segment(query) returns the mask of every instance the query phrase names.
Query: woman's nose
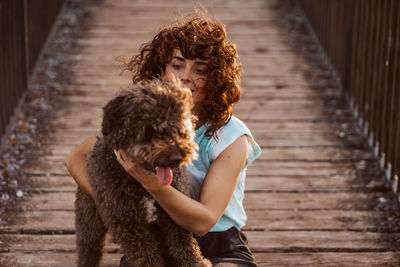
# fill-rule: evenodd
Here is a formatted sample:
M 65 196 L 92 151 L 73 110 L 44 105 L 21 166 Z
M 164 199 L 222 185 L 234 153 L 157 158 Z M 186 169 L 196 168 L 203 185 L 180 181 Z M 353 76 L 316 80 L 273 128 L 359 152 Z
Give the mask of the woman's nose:
M 183 83 L 188 82 L 191 80 L 191 74 L 189 69 L 185 69 L 183 73 L 182 72 L 181 80 Z

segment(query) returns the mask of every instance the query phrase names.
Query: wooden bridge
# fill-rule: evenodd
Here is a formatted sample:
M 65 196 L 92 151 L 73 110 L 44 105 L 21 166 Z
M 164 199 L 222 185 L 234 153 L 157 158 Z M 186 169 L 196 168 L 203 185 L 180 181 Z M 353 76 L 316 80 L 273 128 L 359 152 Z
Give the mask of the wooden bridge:
M 400 266 L 399 210 L 395 196 L 387 186 L 378 161 L 353 116 L 353 112 L 343 99 L 341 90 L 319 45 L 308 30 L 304 15 L 293 1 L 235 0 L 202 1 L 214 17 L 226 24 L 229 38 L 237 44 L 243 65 L 242 98 L 234 113 L 245 122 L 262 148 L 262 155 L 248 170 L 245 203 L 249 218 L 245 231 L 260 266 Z M 18 178 L 9 177 L 6 184 L 13 185 L 15 195 L 3 193 L 1 197 L 0 266 L 74 266 L 75 256 L 74 216 L 73 209 L 76 184 L 68 174 L 64 164 L 67 155 L 73 147 L 99 130 L 101 108 L 116 92 L 130 82 L 128 72 L 120 75 L 121 64 L 114 60 L 119 55 L 128 57 L 137 53 L 139 45 L 150 40 L 160 27 L 178 13 L 185 14 L 193 10 L 193 3 L 185 1 L 104 0 L 65 5 L 56 23 L 52 35 L 32 76 L 26 103 L 17 117 L 14 135 L 10 135 L 7 150 L 3 155 L 2 174 L 18 173 Z M 121 253 L 116 245 L 108 244 L 102 266 L 118 266 Z M 34 142 L 28 151 L 19 148 L 25 137 Z M 16 148 L 20 149 L 17 157 L 23 157 L 24 162 L 12 160 Z M 29 116 L 36 113 L 40 121 L 33 121 Z M 33 132 L 32 124 L 37 126 Z

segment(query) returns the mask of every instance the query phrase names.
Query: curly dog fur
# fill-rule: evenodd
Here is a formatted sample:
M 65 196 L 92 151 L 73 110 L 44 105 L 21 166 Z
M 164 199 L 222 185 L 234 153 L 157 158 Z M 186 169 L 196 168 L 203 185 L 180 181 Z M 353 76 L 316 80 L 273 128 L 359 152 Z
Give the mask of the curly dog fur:
M 191 113 L 192 103 L 190 91 L 174 83 L 156 80 L 132 86 L 110 101 L 103 109 L 102 133 L 89 153 L 87 160 L 87 168 L 90 184 L 95 196 L 94 200 L 78 186 L 75 203 L 76 225 L 76 238 L 78 257 L 78 266 L 92 267 L 100 265 L 106 232 L 111 235 L 113 242 L 119 244 L 128 262 L 133 266 L 211 266 L 210 262 L 202 257 L 198 244 L 192 234 L 177 225 L 154 200 L 148 192 L 120 166 L 112 150 L 121 148 L 136 164 L 153 173 L 156 167 L 171 168 L 173 172 L 172 186 L 189 196 L 189 184 L 184 165 L 194 157 L 197 146 L 194 141 L 193 118 Z

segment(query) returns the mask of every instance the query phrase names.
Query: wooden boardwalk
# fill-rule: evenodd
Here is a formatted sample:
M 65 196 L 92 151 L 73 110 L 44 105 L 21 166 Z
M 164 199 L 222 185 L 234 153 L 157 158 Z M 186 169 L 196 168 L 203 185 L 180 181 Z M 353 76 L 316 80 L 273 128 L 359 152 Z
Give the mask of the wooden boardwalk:
M 400 218 L 391 194 L 385 187 L 376 161 L 356 125 L 351 112 L 340 97 L 340 91 L 314 39 L 306 30 L 304 19 L 291 1 L 265 0 L 208 0 L 201 4 L 225 24 L 231 40 L 237 44 L 243 67 L 243 96 L 234 113 L 248 125 L 263 150 L 262 156 L 248 169 L 245 204 L 249 217 L 245 230 L 260 266 L 400 266 L 400 230 L 394 221 Z M 74 47 L 60 52 L 50 47 L 44 54 L 48 57 L 56 56 L 64 60 L 56 89 L 58 96 L 51 120 L 43 122 L 51 126 L 52 131 L 43 139 L 41 147 L 31 152 L 30 163 L 23 168 L 24 178 L 21 184 L 24 194 L 16 205 L 5 209 L 8 223 L 0 227 L 0 266 L 74 266 L 75 256 L 73 204 L 76 185 L 68 174 L 64 165 L 66 155 L 76 145 L 99 130 L 101 108 L 116 91 L 129 83 L 128 73 L 119 76 L 121 67 L 114 59 L 118 55 L 132 56 L 143 42 L 150 40 L 162 24 L 179 11 L 184 14 L 193 9 L 192 3 L 183 0 L 163 1 L 117 0 L 92 1 L 85 9 L 80 26 L 70 29 L 76 38 Z M 116 245 L 108 244 L 103 266 L 117 266 L 121 255 Z M 65 8 L 62 15 L 71 20 L 75 17 Z

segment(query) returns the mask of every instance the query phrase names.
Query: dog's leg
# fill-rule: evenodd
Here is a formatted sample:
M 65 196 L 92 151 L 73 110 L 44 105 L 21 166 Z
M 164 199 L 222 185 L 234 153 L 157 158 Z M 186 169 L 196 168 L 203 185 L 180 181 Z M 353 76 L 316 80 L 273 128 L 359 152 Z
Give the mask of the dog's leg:
M 200 248 L 196 240 L 193 236 L 193 234 L 187 231 L 180 227 L 175 223 L 168 217 L 163 217 L 163 222 L 160 224 L 163 225 L 162 229 L 165 234 L 166 238 L 165 238 L 169 253 L 175 260 L 175 266 L 194 267 L 211 267 L 212 265 L 210 261 L 202 256 Z
M 94 267 L 99 266 L 102 255 L 102 251 L 104 246 L 104 240 L 107 231 L 101 218 L 98 212 L 94 201 L 88 194 L 78 187 L 76 195 L 75 206 L 75 221 L 76 235 L 77 257 L 78 255 L 77 264 L 78 267 Z
M 132 266 L 151 267 L 164 267 L 164 260 L 162 259 L 159 247 L 159 244 L 154 235 L 149 225 L 142 225 L 122 234 L 118 234 L 117 241 L 120 245 L 123 252 L 127 260 Z M 110 232 L 112 231 L 110 226 Z

